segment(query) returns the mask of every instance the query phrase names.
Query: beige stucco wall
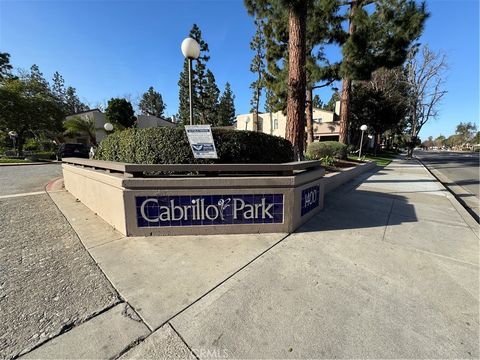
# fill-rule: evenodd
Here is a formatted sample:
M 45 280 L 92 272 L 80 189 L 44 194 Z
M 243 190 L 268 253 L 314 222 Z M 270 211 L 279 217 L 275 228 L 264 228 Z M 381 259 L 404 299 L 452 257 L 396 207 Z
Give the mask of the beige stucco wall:
M 322 168 L 291 176 L 225 177 L 214 177 L 210 178 L 200 177 L 160 178 L 125 178 L 123 174 L 107 173 L 101 170 L 95 170 L 74 165 L 64 164 L 63 169 L 65 188 L 84 204 L 124 235 L 170 235 L 252 233 L 291 232 L 323 208 L 323 184 L 322 180 L 325 172 Z M 137 227 L 135 196 L 202 195 L 269 194 L 284 194 L 283 223 L 247 224 L 183 226 L 159 227 Z M 302 217 L 300 213 L 302 189 L 318 185 L 320 189 L 320 205 Z
M 108 174 L 102 171 L 88 170 L 73 165 L 63 164 L 63 174 L 65 189 L 78 199 L 85 205 L 124 235 L 127 233 L 124 197 L 124 190 L 122 186 L 122 179 L 112 174 Z

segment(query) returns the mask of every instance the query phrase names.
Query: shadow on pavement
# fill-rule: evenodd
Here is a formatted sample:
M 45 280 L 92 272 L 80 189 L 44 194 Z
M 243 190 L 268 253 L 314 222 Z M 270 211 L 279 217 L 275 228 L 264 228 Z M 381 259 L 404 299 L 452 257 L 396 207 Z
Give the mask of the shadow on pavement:
M 410 203 L 408 198 L 400 195 L 388 194 L 381 194 L 376 192 L 361 190 L 356 190 L 341 196 L 334 194 L 327 194 L 325 201 L 325 206 L 323 210 L 309 221 L 299 228 L 296 232 L 310 232 L 330 230 L 355 229 L 382 227 L 388 225 L 396 225 L 408 222 L 418 222 L 415 210 L 414 205 Z M 390 217 L 393 207 L 395 201 L 396 216 Z

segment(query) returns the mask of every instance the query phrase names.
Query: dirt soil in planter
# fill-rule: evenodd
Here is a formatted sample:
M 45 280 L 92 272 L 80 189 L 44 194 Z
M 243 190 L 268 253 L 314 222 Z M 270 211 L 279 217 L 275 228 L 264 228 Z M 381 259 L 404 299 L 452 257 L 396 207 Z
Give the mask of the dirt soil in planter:
M 334 165 L 335 166 L 325 166 L 326 173 L 330 173 L 337 172 L 341 169 L 349 168 L 354 167 L 363 163 L 365 163 L 361 161 L 349 160 L 335 160 Z

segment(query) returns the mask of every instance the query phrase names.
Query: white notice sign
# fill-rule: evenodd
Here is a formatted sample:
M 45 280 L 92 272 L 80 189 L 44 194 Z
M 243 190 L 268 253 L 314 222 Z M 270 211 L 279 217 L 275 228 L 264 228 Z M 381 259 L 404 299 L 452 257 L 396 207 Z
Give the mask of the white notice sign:
M 185 126 L 186 133 L 195 158 L 218 158 L 212 134 L 210 125 L 191 125 L 189 126 Z

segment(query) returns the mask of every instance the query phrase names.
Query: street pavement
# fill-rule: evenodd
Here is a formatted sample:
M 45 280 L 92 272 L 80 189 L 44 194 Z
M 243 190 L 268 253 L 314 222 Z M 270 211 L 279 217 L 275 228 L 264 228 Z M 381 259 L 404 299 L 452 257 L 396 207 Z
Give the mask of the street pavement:
M 30 169 L 0 172 L 11 180 L 20 175 L 40 173 L 37 183 L 22 180 L 0 199 L 0 317 L 0 358 L 60 358 L 117 358 L 128 359 L 163 358 L 479 358 L 479 226 L 448 192 L 416 161 L 396 161 L 375 173 L 366 174 L 328 194 L 324 210 L 293 234 L 269 234 L 125 238 L 65 191 L 25 195 L 20 194 L 41 192 L 45 184 L 44 177 L 57 177 L 57 167 L 40 166 Z
M 270 234 L 123 238 L 66 192 L 54 192 L 50 196 L 78 233 L 83 243 L 125 302 L 60 335 L 27 354 L 25 358 L 192 358 L 380 358 L 479 358 L 479 226 L 448 192 L 415 160 L 396 160 L 376 173 L 367 174 L 327 195 L 324 210 L 293 234 Z M 129 323 L 118 317 L 125 312 L 136 322 Z M 92 236 L 100 231 L 103 236 Z
M 85 249 L 75 232 L 47 194 L 43 190 L 48 181 L 60 175 L 60 165 L 42 165 L 26 166 L 0 167 L 0 258 L 0 359 L 9 359 L 27 351 L 62 333 L 120 302 L 117 292 L 111 285 Z M 36 194 L 17 196 L 24 193 Z
M 47 183 L 54 178 L 62 176 L 62 171 L 60 163 L 49 163 L 40 165 L 0 166 L 0 197 L 9 195 L 44 191 Z
M 423 151 L 417 150 L 414 155 L 421 160 L 444 184 L 449 187 L 451 191 L 457 195 L 462 202 L 476 214 L 478 220 L 479 214 L 480 190 L 480 153 L 476 152 L 431 151 Z

